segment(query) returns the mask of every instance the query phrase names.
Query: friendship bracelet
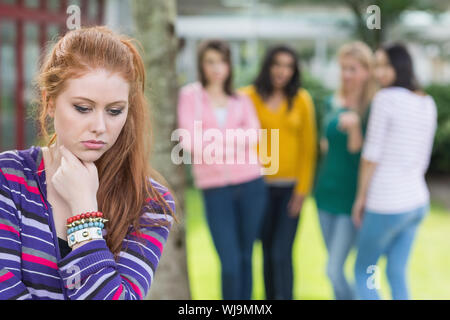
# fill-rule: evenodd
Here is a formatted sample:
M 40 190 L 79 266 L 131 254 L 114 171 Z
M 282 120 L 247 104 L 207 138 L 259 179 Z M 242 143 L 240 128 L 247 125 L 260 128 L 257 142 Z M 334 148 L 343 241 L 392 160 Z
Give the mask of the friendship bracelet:
M 104 226 L 104 223 L 108 221 L 108 220 L 101 217 L 103 216 L 102 212 L 88 212 L 74 216 L 67 219 L 67 236 L 70 249 L 71 247 L 77 243 L 94 239 L 103 239 L 102 234 L 102 230 Z
M 67 219 L 67 223 L 68 233 L 89 227 L 98 227 L 102 228 L 104 227 L 104 223 L 108 221 L 107 219 L 100 218 L 104 215 L 100 212 L 89 212 L 91 213 L 87 213 L 75 216 Z

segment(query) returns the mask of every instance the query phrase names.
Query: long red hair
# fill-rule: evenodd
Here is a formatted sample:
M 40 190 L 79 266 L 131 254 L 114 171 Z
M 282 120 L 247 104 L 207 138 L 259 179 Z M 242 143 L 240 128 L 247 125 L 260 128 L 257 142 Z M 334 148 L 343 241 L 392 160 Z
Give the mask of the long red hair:
M 133 39 L 114 33 L 105 27 L 97 26 L 70 31 L 60 38 L 45 58 L 39 74 L 38 81 L 41 97 L 39 113 L 40 132 L 50 145 L 56 140 L 56 133 L 52 133 L 52 122 L 48 115 L 49 101 L 54 100 L 65 88 L 66 80 L 78 76 L 97 68 L 102 68 L 119 74 L 130 84 L 129 99 L 129 109 L 126 122 L 115 144 L 96 161 L 99 177 L 99 186 L 97 197 L 99 209 L 109 221 L 106 225 L 107 234 L 106 238 L 107 244 L 113 254 L 117 257 L 131 225 L 137 233 L 142 224 L 141 215 L 144 207 L 149 206 L 154 212 L 156 207 L 160 213 L 172 215 L 177 222 L 174 213 L 161 194 L 150 184 L 150 178 L 160 177 L 149 165 L 151 133 L 147 99 L 144 94 L 146 77 L 144 65 Z M 149 225 L 169 225 L 169 220 L 151 220 Z

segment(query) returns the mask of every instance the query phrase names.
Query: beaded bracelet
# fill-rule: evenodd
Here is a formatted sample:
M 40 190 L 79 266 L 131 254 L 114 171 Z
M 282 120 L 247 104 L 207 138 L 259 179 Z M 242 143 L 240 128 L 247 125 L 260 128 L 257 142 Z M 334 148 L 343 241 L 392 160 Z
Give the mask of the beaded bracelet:
M 102 212 L 88 212 L 86 213 L 85 213 L 71 217 L 67 219 L 67 223 L 70 224 L 73 222 L 83 219 L 88 218 L 93 218 L 97 217 L 100 218 L 104 215 L 103 214 Z
M 108 220 L 101 217 L 103 216 L 102 212 L 87 212 L 67 219 L 67 235 L 68 239 L 69 247 L 81 242 L 94 239 L 102 239 L 102 230 L 104 226 L 104 223 L 108 221 Z

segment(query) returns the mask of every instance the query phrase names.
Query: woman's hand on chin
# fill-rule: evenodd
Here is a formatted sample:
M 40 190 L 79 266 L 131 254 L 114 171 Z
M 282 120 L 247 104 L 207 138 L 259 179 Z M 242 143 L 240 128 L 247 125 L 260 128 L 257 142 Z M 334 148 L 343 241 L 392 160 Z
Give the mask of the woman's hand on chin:
M 61 163 L 51 180 L 55 189 L 60 195 L 69 205 L 73 215 L 75 215 L 86 212 L 98 211 L 97 198 L 97 193 L 99 185 L 98 173 L 94 162 L 87 162 L 79 160 L 75 155 L 63 146 L 59 146 L 59 151 L 61 155 Z

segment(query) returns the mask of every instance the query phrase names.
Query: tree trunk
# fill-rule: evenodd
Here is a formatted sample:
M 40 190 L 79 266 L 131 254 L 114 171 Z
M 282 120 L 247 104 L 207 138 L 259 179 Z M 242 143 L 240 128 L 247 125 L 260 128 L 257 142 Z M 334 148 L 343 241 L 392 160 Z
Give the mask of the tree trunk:
M 184 208 L 184 168 L 171 162 L 171 150 L 175 143 L 171 141 L 171 135 L 176 126 L 177 84 L 176 69 L 177 39 L 175 34 L 176 0 L 133 0 L 132 5 L 133 14 L 136 26 L 136 33 L 135 37 L 142 45 L 143 49 L 142 53 L 146 69 L 148 82 L 151 92 L 147 95 L 149 99 L 151 108 L 151 124 L 153 133 L 152 166 L 166 179 L 177 200 L 176 213 L 179 223 L 174 223 L 152 283 L 148 299 L 190 299 L 190 294 L 187 268 L 185 230 L 183 214 Z

